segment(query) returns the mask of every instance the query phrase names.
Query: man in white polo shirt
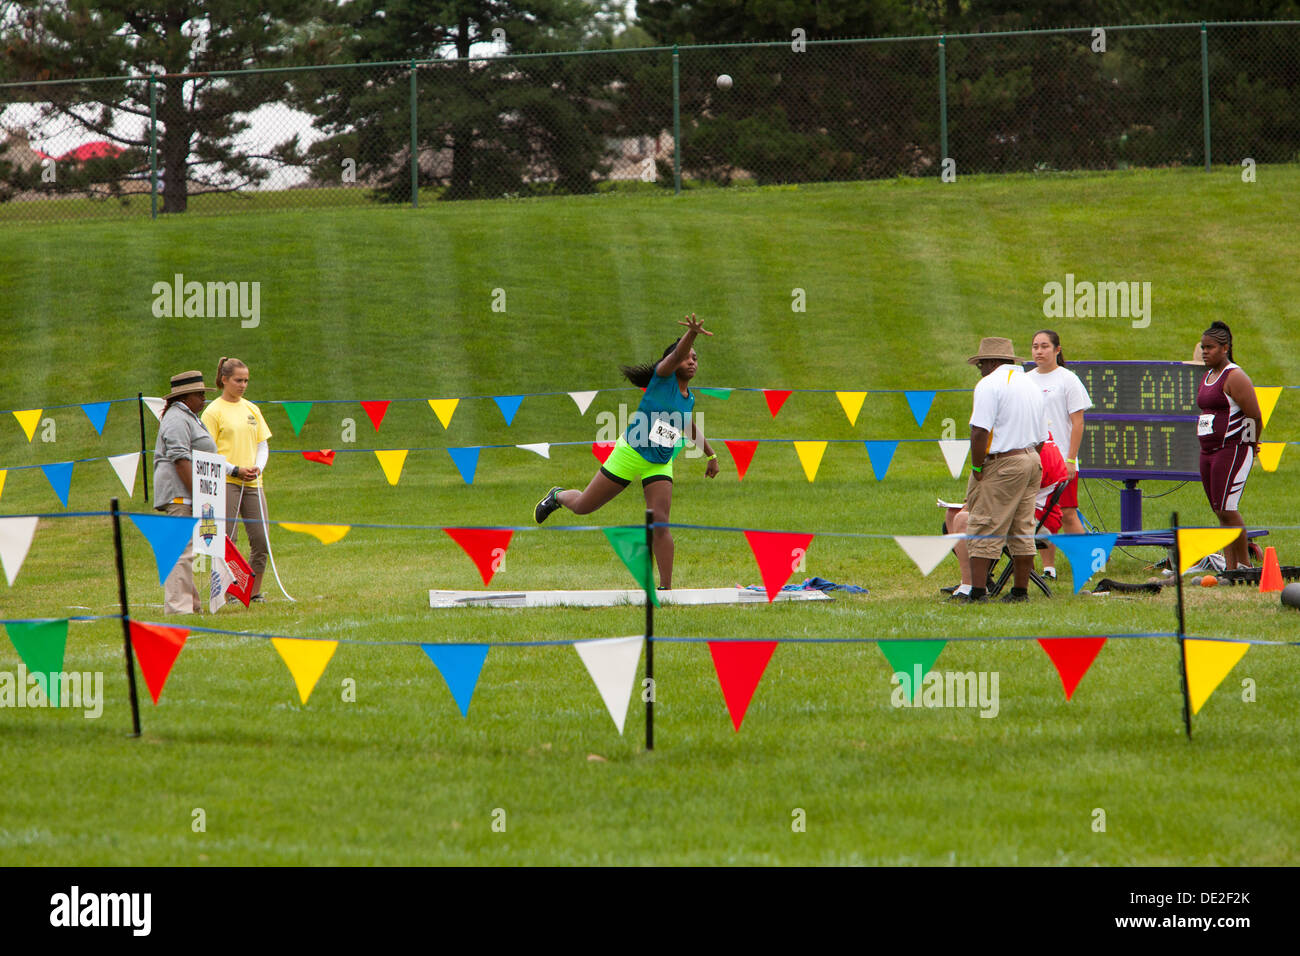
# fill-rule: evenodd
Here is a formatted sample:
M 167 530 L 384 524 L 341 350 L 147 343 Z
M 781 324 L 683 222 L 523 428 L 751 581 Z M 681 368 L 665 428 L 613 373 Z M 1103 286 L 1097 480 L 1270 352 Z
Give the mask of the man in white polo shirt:
M 987 601 L 985 585 L 991 567 L 1001 553 L 1005 541 L 1014 559 L 1014 587 L 1001 600 L 1007 603 L 1028 601 L 1027 587 L 1035 556 L 1034 523 L 1035 497 L 1040 485 L 1042 468 L 1038 451 L 1048 437 L 1041 391 L 1028 380 L 1009 338 L 988 337 L 981 340 L 979 351 L 967 361 L 979 367 L 982 377 L 975 387 L 971 420 L 971 472 L 965 501 L 970 515 L 967 531 L 970 556 L 972 580 L 981 586 L 971 588 L 969 602 Z

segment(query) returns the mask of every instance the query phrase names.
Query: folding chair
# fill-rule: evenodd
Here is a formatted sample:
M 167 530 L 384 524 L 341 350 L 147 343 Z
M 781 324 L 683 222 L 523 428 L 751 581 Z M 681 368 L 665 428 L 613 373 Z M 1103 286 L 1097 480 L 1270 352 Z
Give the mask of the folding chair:
M 988 590 L 989 597 L 997 596 L 1014 573 L 1014 559 L 1004 543 L 1002 557 L 1007 557 L 1007 562 L 1002 568 L 993 585 Z M 1041 533 L 1045 521 L 1057 504 L 1068 482 L 1059 482 L 1049 495 L 1043 511 L 1043 517 L 1039 520 L 1035 530 L 1036 535 Z M 1029 577 L 1031 582 L 1037 585 L 1048 598 L 1052 596 L 1049 586 L 1043 578 L 1031 567 Z M 1047 542 L 1036 538 L 1035 543 L 1037 549 L 1041 550 L 1046 547 Z M 993 575 L 992 569 L 990 575 L 991 579 Z

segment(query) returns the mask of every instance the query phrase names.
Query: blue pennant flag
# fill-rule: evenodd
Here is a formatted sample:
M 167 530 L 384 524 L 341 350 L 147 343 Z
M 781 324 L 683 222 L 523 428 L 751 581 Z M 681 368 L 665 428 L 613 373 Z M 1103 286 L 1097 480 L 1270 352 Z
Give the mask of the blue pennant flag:
M 157 566 L 160 585 L 164 585 L 166 578 L 178 561 L 192 537 L 198 518 L 165 515 L 127 514 L 129 518 L 146 538 L 153 550 Z
M 864 441 L 873 471 L 877 480 L 883 480 L 891 462 L 898 445 L 898 441 Z
M 110 406 L 109 402 L 83 404 L 80 406 L 87 416 L 98 434 L 102 436 L 107 414 Z
M 422 648 L 438 670 L 446 683 L 463 716 L 467 717 L 469 706 L 490 646 L 480 644 L 464 644 L 446 645 L 420 644 Z
M 905 395 L 917 425 L 921 427 L 932 405 L 936 392 L 931 390 L 929 391 L 906 391 Z
M 473 484 L 481 448 L 476 446 L 461 448 L 449 447 L 447 451 L 453 459 L 462 477 L 467 484 Z
M 1064 554 L 1069 562 L 1073 578 L 1074 592 L 1077 594 L 1094 574 L 1104 570 L 1112 550 L 1117 540 L 1117 533 L 1105 534 L 1062 534 L 1050 535 L 1048 540 Z
M 72 461 L 40 466 L 64 508 L 68 507 L 70 484 L 74 465 Z
M 516 395 L 514 396 L 498 396 L 494 397 L 494 401 L 500 410 L 507 426 L 511 425 L 523 399 L 523 395 Z

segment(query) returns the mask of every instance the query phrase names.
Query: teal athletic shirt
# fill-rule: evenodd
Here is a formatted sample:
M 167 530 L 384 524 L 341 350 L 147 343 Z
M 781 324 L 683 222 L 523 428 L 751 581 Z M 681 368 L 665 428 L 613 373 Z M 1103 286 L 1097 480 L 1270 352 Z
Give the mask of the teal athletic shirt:
M 675 373 L 667 377 L 660 376 L 656 373 L 652 378 L 636 411 L 630 417 L 624 438 L 645 460 L 657 464 L 664 464 L 673 460 L 684 444 L 684 434 L 688 426 L 695 401 L 694 393 L 682 396 Z

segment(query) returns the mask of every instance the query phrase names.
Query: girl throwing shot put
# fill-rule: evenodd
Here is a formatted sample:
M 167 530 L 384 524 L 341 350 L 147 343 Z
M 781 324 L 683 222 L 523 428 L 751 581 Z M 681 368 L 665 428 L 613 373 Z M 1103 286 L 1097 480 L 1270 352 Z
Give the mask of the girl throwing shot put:
M 688 387 L 699 366 L 693 344 L 698 334 L 712 335 L 693 314 L 677 324 L 686 326 L 687 332 L 665 350 L 659 362 L 636 366 L 620 366 L 623 376 L 646 392 L 613 451 L 583 491 L 553 487 L 535 506 L 535 520 L 540 523 L 562 506 L 579 515 L 591 514 L 614 498 L 635 479 L 641 480 L 645 500 L 656 524 L 669 522 L 673 481 L 673 462 L 687 438 L 704 449 L 707 456 L 706 476 L 713 479 L 719 472 L 717 456 L 692 414 L 695 398 Z M 667 527 L 655 527 L 653 535 L 653 550 L 659 570 L 661 589 L 671 589 L 674 547 L 672 535 Z

